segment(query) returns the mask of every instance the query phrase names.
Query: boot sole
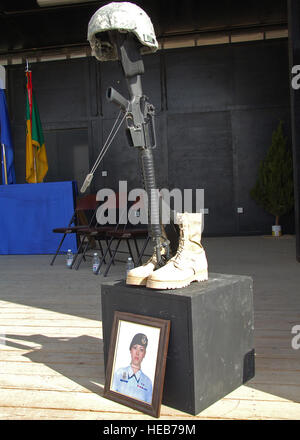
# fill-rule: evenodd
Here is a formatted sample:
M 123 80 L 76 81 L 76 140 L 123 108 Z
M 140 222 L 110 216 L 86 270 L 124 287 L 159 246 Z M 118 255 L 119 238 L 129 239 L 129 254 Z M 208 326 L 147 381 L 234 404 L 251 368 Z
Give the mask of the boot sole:
M 126 284 L 131 285 L 142 286 L 146 286 L 147 281 L 147 277 L 137 277 L 127 276 L 126 280 Z
M 192 276 L 184 280 L 180 281 L 170 281 L 172 280 L 164 281 L 154 280 L 148 279 L 146 283 L 146 287 L 148 288 L 157 289 L 173 289 L 186 287 L 190 284 L 195 281 L 199 282 L 202 281 L 207 281 L 208 279 L 208 272 L 207 270 L 203 270 L 198 272 Z

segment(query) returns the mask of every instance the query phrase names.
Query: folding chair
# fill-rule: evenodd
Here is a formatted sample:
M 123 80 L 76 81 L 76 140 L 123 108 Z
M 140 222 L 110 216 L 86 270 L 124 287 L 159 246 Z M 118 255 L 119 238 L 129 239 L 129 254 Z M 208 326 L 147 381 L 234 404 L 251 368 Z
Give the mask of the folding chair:
M 120 227 L 121 222 L 125 209 L 128 213 L 128 204 L 119 214 L 119 219 L 118 223 L 114 229 L 106 232 L 106 236 L 109 241 L 107 244 L 107 248 L 100 261 L 100 264 L 96 273 L 98 274 L 100 270 L 102 265 L 105 261 L 106 256 L 110 253 L 110 259 L 107 265 L 106 269 L 104 273 L 104 277 L 106 277 L 109 271 L 111 266 L 114 262 L 117 252 L 122 253 L 129 254 L 131 257 L 135 265 L 137 265 L 140 263 L 150 239 L 149 235 L 148 228 L 138 228 L 128 227 L 128 221 Z M 141 250 L 139 250 L 137 242 L 137 238 L 144 238 L 145 240 L 143 246 Z M 125 240 L 127 245 L 128 251 L 120 250 L 120 243 Z M 135 258 L 130 242 L 133 241 L 135 247 L 136 253 L 137 258 Z M 139 201 L 139 197 L 137 197 L 136 201 L 132 203 L 132 208 Z M 116 245 L 114 249 L 112 249 L 112 245 L 116 240 Z M 117 207 L 120 209 L 120 206 Z
M 143 256 L 148 243 L 149 243 L 150 237 L 147 229 L 125 229 L 123 230 L 109 231 L 106 235 L 110 240 L 107 246 L 107 251 L 111 250 L 111 247 L 114 240 L 117 240 L 117 242 L 110 259 L 107 265 L 106 269 L 104 273 L 104 277 L 106 277 L 108 273 L 112 263 L 114 262 L 115 256 L 117 252 L 126 253 L 127 252 L 119 249 L 122 240 L 125 240 L 128 248 L 128 252 L 133 261 L 135 266 L 139 265 Z M 137 242 L 137 238 L 144 238 L 145 240 L 141 251 L 139 250 Z M 130 244 L 130 240 L 133 240 L 135 247 L 137 258 L 135 258 Z M 103 257 L 103 262 L 106 255 L 106 252 Z M 102 262 L 101 259 L 100 266 Z
M 67 227 L 60 227 L 53 229 L 53 232 L 63 234 L 55 254 L 52 259 L 50 265 L 53 265 L 56 258 L 67 235 L 70 234 L 76 234 L 78 243 L 80 240 L 80 236 L 85 234 L 85 228 L 90 227 L 94 220 L 96 213 L 96 209 L 98 205 L 95 194 L 89 194 L 76 200 L 76 207 Z
M 103 258 L 102 262 L 106 263 L 105 258 L 108 252 L 111 258 L 112 255 L 109 247 L 105 255 L 101 244 L 101 240 L 105 240 L 108 247 L 108 242 L 107 233 L 114 230 L 118 227 L 118 223 L 116 222 L 109 226 L 100 225 L 95 219 L 94 223 L 84 228 L 82 228 L 80 232 L 82 236 L 81 243 L 75 256 L 72 263 L 72 267 L 74 267 L 77 271 L 82 261 L 85 257 L 88 246 L 88 242 L 84 245 L 86 238 L 92 238 L 98 241 L 101 252 Z M 116 212 L 120 211 L 119 210 L 120 200 L 121 197 L 119 193 L 109 196 L 105 203 L 108 204 L 108 208 L 114 211 L 115 215 L 115 218 L 117 218 Z M 75 263 L 80 252 L 82 253 L 75 265 Z M 127 201 L 127 194 L 124 193 L 123 196 Z M 114 263 L 113 259 L 110 264 Z M 96 206 L 99 207 L 100 203 Z
M 81 242 L 77 252 L 74 257 L 72 264 L 72 268 L 74 266 L 76 261 L 79 254 L 81 254 L 75 268 L 77 271 L 83 259 L 85 259 L 86 253 L 89 245 L 90 239 L 92 239 L 98 242 L 102 257 L 104 257 L 103 263 L 106 263 L 105 258 L 104 251 L 101 242 L 104 239 L 108 247 L 108 242 L 107 233 L 113 229 L 109 226 L 88 226 L 80 230 L 81 238 Z M 109 253 L 111 257 L 111 252 L 109 249 Z

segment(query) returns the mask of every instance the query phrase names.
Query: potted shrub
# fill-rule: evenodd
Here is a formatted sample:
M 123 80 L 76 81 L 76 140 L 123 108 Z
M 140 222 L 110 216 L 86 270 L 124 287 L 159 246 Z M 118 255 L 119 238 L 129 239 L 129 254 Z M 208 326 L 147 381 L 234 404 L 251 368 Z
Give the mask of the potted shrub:
M 283 134 L 282 121 L 280 121 L 277 128 L 272 135 L 272 142 L 266 155 L 265 159 L 260 162 L 257 180 L 254 186 L 250 192 L 251 197 L 270 214 L 274 215 L 275 223 L 272 227 L 272 235 L 277 236 L 281 236 L 281 226 L 279 222 L 281 216 L 287 213 L 292 209 L 294 204 L 293 187 L 293 164 L 291 151 L 287 146 L 287 140 Z

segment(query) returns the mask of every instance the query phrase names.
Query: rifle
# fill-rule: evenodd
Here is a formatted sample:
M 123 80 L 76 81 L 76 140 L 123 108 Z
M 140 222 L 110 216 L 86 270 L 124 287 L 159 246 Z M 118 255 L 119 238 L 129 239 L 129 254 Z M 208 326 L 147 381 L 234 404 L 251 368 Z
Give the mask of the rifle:
M 130 146 L 138 149 L 145 189 L 148 196 L 148 223 L 149 235 L 151 236 L 156 254 L 158 267 L 164 264 L 161 253 L 161 246 L 166 247 L 166 255 L 170 254 L 168 241 L 162 235 L 162 231 L 160 221 L 159 194 L 156 185 L 154 163 L 152 150 L 156 147 L 155 116 L 155 109 L 148 99 L 143 93 L 142 89 L 141 76 L 144 72 L 144 65 L 140 53 L 140 45 L 136 38 L 130 33 L 121 33 L 117 31 L 110 31 L 110 39 L 114 41 L 118 51 L 118 54 L 127 83 L 130 99 L 128 100 L 112 87 L 109 87 L 106 94 L 107 99 L 118 106 L 125 114 L 127 138 Z

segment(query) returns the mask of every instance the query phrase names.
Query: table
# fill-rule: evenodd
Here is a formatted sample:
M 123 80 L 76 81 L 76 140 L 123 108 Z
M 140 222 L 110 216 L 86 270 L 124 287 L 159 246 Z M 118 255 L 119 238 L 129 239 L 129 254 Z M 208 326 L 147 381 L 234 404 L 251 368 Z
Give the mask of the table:
M 65 181 L 63 182 L 56 182 L 28 184 L 0 185 L 0 254 L 51 254 L 55 253 L 61 238 L 60 234 L 53 233 L 52 230 L 57 227 L 67 226 L 74 211 L 77 189 L 77 185 L 75 181 Z M 73 252 L 77 252 L 76 234 L 69 234 L 64 241 L 61 251 L 64 252 L 71 248 Z

